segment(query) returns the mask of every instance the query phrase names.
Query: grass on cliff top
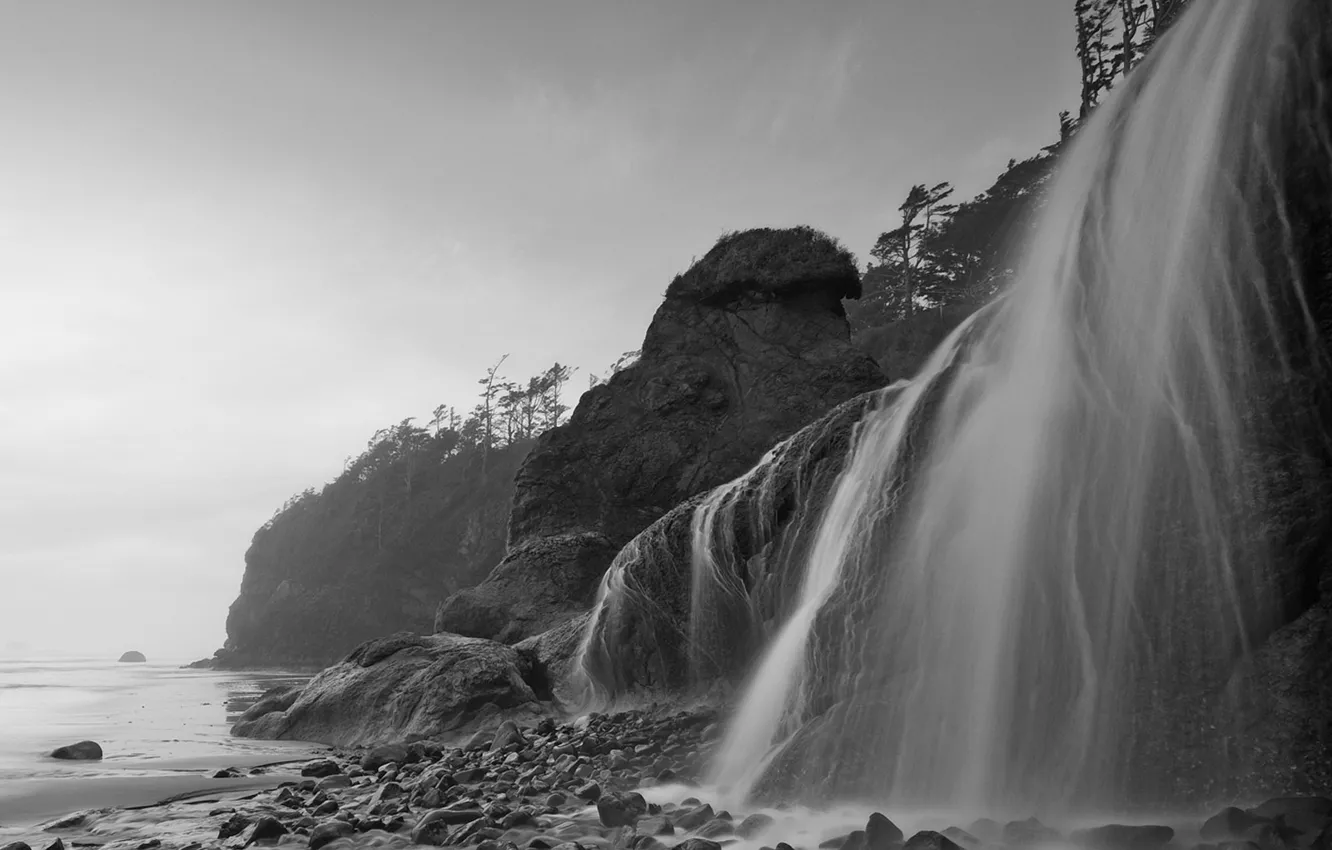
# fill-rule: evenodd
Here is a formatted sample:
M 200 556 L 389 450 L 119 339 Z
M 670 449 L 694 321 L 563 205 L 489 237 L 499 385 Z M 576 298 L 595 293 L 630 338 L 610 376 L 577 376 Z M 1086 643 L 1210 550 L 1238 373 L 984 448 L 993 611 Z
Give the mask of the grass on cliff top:
M 706 301 L 726 301 L 743 294 L 773 295 L 790 291 L 828 291 L 839 298 L 858 298 L 860 293 L 860 278 L 854 256 L 835 239 L 807 225 L 783 229 L 760 228 L 724 234 L 706 255 L 673 281 L 666 291 L 666 298 L 690 298 Z

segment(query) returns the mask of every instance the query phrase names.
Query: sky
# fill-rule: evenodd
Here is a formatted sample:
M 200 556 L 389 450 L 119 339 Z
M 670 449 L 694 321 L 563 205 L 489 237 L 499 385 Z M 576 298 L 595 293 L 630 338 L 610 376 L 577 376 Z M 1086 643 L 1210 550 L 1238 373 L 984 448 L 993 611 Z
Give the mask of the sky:
M 556 361 L 578 367 L 577 387 L 637 346 L 668 283 L 728 229 L 809 224 L 836 236 L 863 259 L 911 184 L 951 180 L 965 196 L 986 188 L 1011 157 L 1026 158 L 1057 137 L 1057 112 L 1078 103 L 1070 0 L 710 0 L 510 2 L 282 0 L 0 0 L 0 523 L 0 649 L 204 658 L 224 642 L 226 609 L 238 592 L 250 536 L 292 494 L 332 479 L 376 429 L 443 404 L 471 408 L 478 375 L 505 353 L 505 375 L 522 380 Z

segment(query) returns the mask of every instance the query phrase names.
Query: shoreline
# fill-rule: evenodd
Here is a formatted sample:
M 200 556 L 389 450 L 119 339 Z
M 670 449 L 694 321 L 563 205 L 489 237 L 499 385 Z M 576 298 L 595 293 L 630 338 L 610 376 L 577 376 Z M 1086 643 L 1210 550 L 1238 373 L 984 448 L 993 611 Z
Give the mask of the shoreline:
M 698 784 L 723 728 L 714 708 L 692 708 L 665 713 L 639 709 L 559 723 L 550 718 L 525 729 L 510 721 L 448 746 L 426 741 L 326 752 L 313 759 L 271 763 L 245 776 L 216 779 L 201 775 L 110 778 L 122 795 L 66 815 L 63 811 L 19 829 L 0 828 L 0 848 L 98 847 L 104 850 L 239 850 L 257 844 L 337 850 L 350 847 L 474 846 L 481 850 L 661 850 L 675 846 L 688 850 L 977 850 L 984 848 L 1082 847 L 1091 850 L 1164 850 L 1247 841 L 1266 850 L 1307 848 L 1332 839 L 1332 798 L 1280 798 L 1246 810 L 1228 809 L 1211 817 L 1181 816 L 1151 821 L 1136 818 L 1110 825 L 1090 818 L 1058 829 L 1031 818 L 1006 822 L 962 819 L 957 812 L 881 812 L 866 805 L 836 804 L 821 807 L 744 805 L 727 812 L 720 790 Z M 66 780 L 85 791 L 97 777 Z M 30 798 L 44 799 L 40 788 Z

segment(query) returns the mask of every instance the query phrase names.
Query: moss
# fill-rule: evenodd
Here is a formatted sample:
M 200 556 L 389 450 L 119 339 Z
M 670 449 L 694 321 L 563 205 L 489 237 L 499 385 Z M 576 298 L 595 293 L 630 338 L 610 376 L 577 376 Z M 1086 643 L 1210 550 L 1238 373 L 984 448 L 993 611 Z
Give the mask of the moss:
M 823 293 L 838 299 L 860 297 L 860 280 L 854 256 L 832 237 L 806 226 L 783 229 L 761 228 L 724 234 L 709 252 L 686 272 L 676 277 L 666 291 L 666 299 L 685 299 L 718 305 L 726 304 L 747 297 L 759 300 L 790 297 L 806 293 Z

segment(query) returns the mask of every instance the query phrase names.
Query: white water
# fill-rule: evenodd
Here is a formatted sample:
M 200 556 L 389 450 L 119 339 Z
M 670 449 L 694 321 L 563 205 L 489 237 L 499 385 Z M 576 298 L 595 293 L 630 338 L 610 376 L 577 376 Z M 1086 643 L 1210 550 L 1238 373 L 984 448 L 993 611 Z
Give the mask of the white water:
M 1068 151 L 1014 288 L 974 336 L 962 329 L 941 348 L 911 386 L 864 420 L 802 569 L 803 586 L 752 679 L 717 762 L 714 780 L 740 800 L 781 760 L 802 786 L 886 796 L 900 806 L 1044 812 L 1065 802 L 1114 799 L 1136 736 L 1161 719 L 1177 683 L 1214 677 L 1244 644 L 1244 612 L 1262 608 L 1257 546 L 1244 508 L 1252 490 L 1242 462 L 1253 422 L 1243 405 L 1283 362 L 1277 310 L 1291 300 L 1260 250 L 1255 203 L 1278 196 L 1274 147 L 1267 136 L 1298 58 L 1289 21 L 1298 0 L 1199 0 L 1144 65 L 1094 116 Z M 710 528 L 695 551 L 695 567 L 718 562 Z

